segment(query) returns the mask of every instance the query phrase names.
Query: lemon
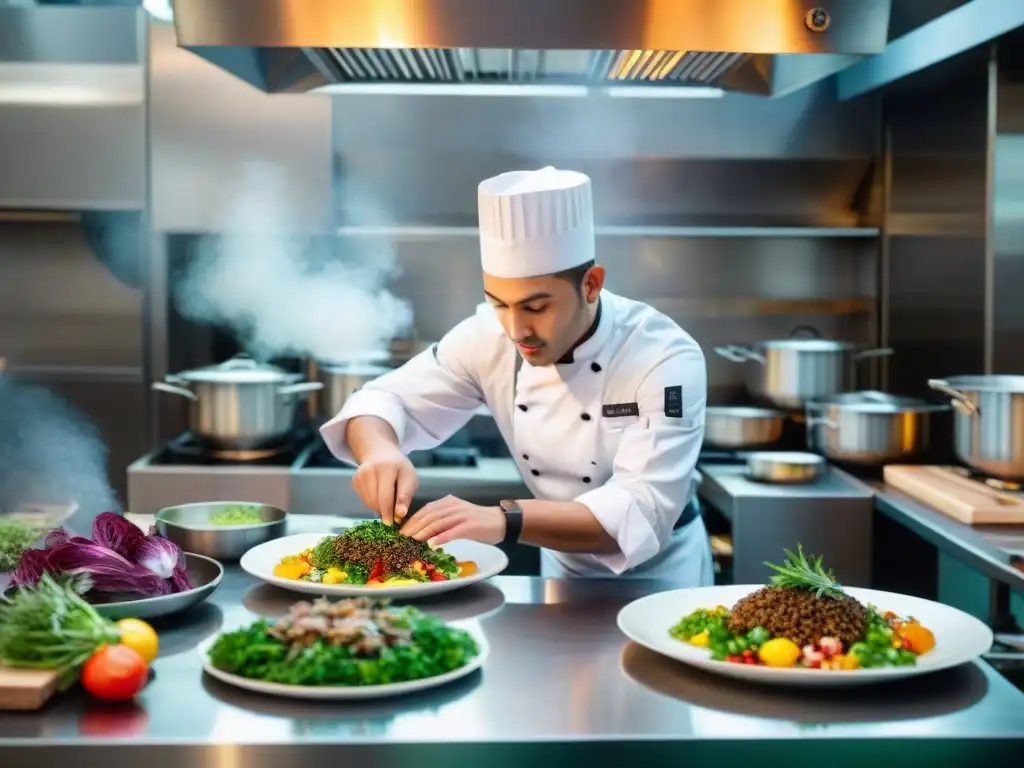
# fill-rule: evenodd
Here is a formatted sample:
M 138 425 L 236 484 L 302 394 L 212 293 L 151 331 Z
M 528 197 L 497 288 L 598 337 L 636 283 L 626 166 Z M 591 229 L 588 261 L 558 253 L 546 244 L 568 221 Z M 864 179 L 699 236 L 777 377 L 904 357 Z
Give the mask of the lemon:
M 761 645 L 758 652 L 758 658 L 768 667 L 793 667 L 801 656 L 801 648 L 787 638 L 774 638 Z
M 159 651 L 159 643 L 157 634 L 153 628 L 145 622 L 138 619 L 123 619 L 115 623 L 121 635 L 120 642 L 136 651 L 147 663 L 151 663 L 157 656 Z

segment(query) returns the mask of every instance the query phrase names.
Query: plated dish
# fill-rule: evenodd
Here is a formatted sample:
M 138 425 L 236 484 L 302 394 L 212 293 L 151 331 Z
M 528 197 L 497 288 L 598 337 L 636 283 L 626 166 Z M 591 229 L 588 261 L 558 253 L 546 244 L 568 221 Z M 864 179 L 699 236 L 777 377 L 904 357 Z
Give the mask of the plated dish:
M 453 541 L 442 549 L 434 549 L 376 521 L 365 521 L 351 526 L 338 534 L 304 534 L 285 537 L 254 547 L 243 556 L 240 565 L 251 575 L 284 588 L 308 594 L 345 596 L 364 595 L 386 596 L 431 594 L 469 585 L 498 574 L 508 566 L 507 556 L 497 548 L 471 541 Z
M 808 559 L 800 549 L 782 564 L 771 566 L 776 572 L 769 585 L 702 588 L 661 593 L 633 602 L 619 614 L 619 627 L 631 639 L 659 653 L 718 674 L 770 683 L 793 685 L 853 685 L 935 671 L 965 663 L 987 651 L 994 638 L 988 626 L 955 608 L 922 599 L 872 590 L 841 587 L 819 559 Z
M 275 622 L 263 619 L 213 638 L 200 646 L 205 671 L 215 678 L 244 689 L 293 698 L 344 699 L 393 696 L 439 686 L 472 673 L 483 664 L 489 650 L 484 638 L 425 614 L 410 606 L 396 608 L 366 597 L 345 599 L 335 602 L 323 599 L 295 603 L 286 616 Z

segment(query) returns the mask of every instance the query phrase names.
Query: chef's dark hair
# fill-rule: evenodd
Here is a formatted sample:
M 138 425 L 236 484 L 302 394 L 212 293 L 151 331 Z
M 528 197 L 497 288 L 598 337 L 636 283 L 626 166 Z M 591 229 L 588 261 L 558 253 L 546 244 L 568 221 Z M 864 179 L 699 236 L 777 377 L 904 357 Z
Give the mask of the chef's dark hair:
M 553 276 L 562 279 L 566 280 L 575 285 L 578 290 L 582 291 L 583 283 L 586 273 L 595 265 L 595 260 L 590 261 L 575 267 L 555 273 Z

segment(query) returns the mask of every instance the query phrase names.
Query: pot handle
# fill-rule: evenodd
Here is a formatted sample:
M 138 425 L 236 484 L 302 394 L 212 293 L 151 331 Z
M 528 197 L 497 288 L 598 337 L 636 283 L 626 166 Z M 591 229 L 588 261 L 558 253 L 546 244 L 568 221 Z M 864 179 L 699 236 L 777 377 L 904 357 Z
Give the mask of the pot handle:
M 303 382 L 300 383 L 282 386 L 277 389 L 277 394 L 283 396 L 307 393 L 320 390 L 324 387 L 322 382 Z
M 763 356 L 751 349 L 737 345 L 724 345 L 722 346 L 715 346 L 714 351 L 719 355 L 734 363 L 742 363 L 748 361 L 754 361 L 763 364 L 765 361 Z
M 813 326 L 807 325 L 799 325 L 791 331 L 790 338 L 799 338 L 801 335 L 805 338 L 813 338 L 818 339 L 822 338 L 820 331 Z
M 964 393 L 950 386 L 945 380 L 937 379 L 929 379 L 927 383 L 930 388 L 942 392 L 950 397 L 953 408 L 963 415 L 968 416 L 979 414 L 979 407 L 974 403 L 970 401 Z
M 150 387 L 154 390 L 185 397 L 193 401 L 197 401 L 197 396 L 190 390 L 184 387 L 178 386 L 163 382 L 153 382 Z
M 857 352 L 854 357 L 858 361 L 869 358 L 888 356 L 892 355 L 894 352 L 894 348 L 879 348 L 875 349 L 870 349 Z

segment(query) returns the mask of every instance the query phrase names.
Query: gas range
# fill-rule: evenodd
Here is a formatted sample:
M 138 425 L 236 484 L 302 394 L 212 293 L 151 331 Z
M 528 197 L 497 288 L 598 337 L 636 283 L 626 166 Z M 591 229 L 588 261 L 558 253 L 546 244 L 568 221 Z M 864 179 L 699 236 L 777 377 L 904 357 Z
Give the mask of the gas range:
M 332 455 L 315 432 L 299 433 L 287 449 L 265 456 L 224 459 L 202 452 L 188 434 L 175 438 L 128 466 L 128 511 L 147 515 L 167 506 L 202 501 L 245 501 L 271 504 L 296 513 L 328 514 L 361 517 L 367 512 L 350 485 L 356 467 L 344 464 Z M 451 494 L 475 503 L 494 504 L 502 498 L 521 498 L 530 496 L 514 461 L 485 440 L 473 445 L 460 436 L 434 450 L 413 452 L 410 457 L 418 472 L 419 486 L 413 505 L 420 504 Z

